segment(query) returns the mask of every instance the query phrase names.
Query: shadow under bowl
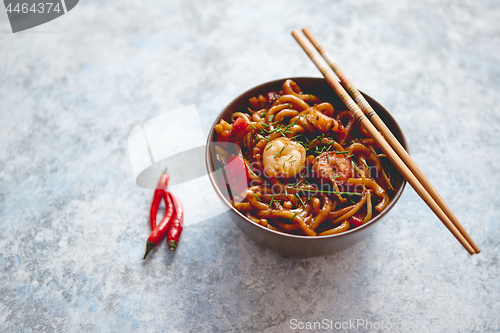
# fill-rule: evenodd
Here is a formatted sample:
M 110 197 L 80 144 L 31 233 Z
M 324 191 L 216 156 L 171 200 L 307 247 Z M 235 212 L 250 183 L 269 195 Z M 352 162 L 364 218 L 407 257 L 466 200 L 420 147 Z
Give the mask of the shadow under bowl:
M 392 165 L 393 185 L 395 192 L 388 206 L 377 216 L 361 226 L 339 234 L 313 237 L 289 234 L 271 230 L 253 222 L 237 210 L 225 196 L 219 187 L 216 175 L 216 171 L 221 168 L 215 158 L 213 150 L 215 139 L 215 132 L 214 127 L 223 119 L 230 122 L 231 114 L 238 111 L 247 111 L 248 101 L 251 97 L 261 94 L 265 95 L 268 91 L 278 91 L 282 89 L 282 84 L 287 79 L 281 79 L 262 84 L 248 90 L 229 103 L 217 117 L 212 125 L 208 136 L 205 154 L 206 165 L 210 181 L 216 193 L 229 210 L 229 214 L 233 222 L 251 239 L 260 246 L 291 256 L 309 257 L 330 255 L 346 249 L 367 237 L 373 231 L 373 227 L 383 219 L 398 201 L 407 183 Z M 298 77 L 292 78 L 304 92 L 314 94 L 322 101 L 330 102 L 336 110 L 348 109 L 326 81 L 321 78 Z M 403 146 L 407 150 L 407 144 L 401 129 L 386 109 L 371 97 L 361 92 L 375 111 Z

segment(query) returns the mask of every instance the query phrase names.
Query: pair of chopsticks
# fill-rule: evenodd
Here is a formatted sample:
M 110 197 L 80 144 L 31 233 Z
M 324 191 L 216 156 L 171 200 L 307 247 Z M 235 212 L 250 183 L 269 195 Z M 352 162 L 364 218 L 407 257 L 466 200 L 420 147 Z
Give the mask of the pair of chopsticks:
M 413 160 L 388 128 L 362 95 L 355 87 L 307 27 L 302 29 L 304 34 L 321 56 L 317 54 L 298 30 L 293 30 L 292 35 L 319 70 L 332 88 L 371 136 L 394 165 L 422 199 L 470 254 L 480 253 L 480 250 L 460 222 Z M 336 75 L 340 81 L 351 94 L 354 101 L 334 76 Z

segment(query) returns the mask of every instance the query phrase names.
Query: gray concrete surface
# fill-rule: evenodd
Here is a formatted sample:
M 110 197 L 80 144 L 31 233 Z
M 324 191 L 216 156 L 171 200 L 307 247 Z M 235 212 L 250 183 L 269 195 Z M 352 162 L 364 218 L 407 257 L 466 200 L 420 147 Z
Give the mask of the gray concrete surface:
M 47 24 L 13 35 L 5 11 L 0 8 L 0 332 L 267 332 L 358 331 L 367 332 L 487 332 L 500 330 L 499 268 L 498 264 L 500 160 L 500 4 L 496 1 L 313 1 L 305 2 L 211 1 L 81 1 L 71 12 Z M 482 254 L 470 257 L 409 186 L 397 206 L 366 241 L 333 256 L 306 259 L 288 258 L 257 247 L 223 214 L 186 227 L 178 250 L 173 254 L 163 245 L 142 261 L 148 230 L 148 212 L 152 191 L 135 186 L 127 149 L 127 138 L 133 129 L 148 119 L 186 105 L 196 104 L 205 132 L 221 109 L 242 91 L 269 80 L 297 76 L 320 76 L 290 35 L 292 28 L 310 27 L 357 86 L 383 104 L 399 122 L 410 143 L 412 155 L 482 249 Z M 184 196 L 182 201 L 199 200 L 206 194 L 203 189 Z M 328 323 L 328 328 L 307 329 L 306 322 Z M 353 329 L 356 319 L 371 322 Z

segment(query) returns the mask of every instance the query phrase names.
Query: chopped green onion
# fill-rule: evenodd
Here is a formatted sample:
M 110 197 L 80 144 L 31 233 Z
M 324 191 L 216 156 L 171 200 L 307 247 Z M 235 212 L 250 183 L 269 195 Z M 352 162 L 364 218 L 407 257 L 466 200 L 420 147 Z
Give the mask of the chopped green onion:
M 364 164 L 368 169 L 369 167 L 367 163 L 363 157 L 362 159 L 361 159 Z
M 296 192 L 295 195 L 300 201 L 301 203 L 304 207 L 306 206 L 302 199 L 301 198 Z
M 271 148 L 272 146 L 272 144 L 270 145 L 265 149 L 267 150 Z
M 338 155 L 339 154 L 346 154 L 350 152 L 348 151 L 339 151 L 335 153 Z
M 275 154 L 274 158 L 276 158 L 279 154 L 283 153 L 282 152 L 285 148 L 286 147 L 282 147 L 282 149 L 278 152 Z
M 330 160 L 328 152 L 326 155 L 327 157 L 328 163 L 330 163 Z
M 259 201 L 261 201 L 261 199 L 254 193 L 252 193 L 255 198 Z
M 298 215 L 298 212 L 294 212 L 296 213 L 289 219 L 292 220 Z
M 273 194 L 272 198 L 269 204 L 269 206 L 270 208 L 274 200 L 275 194 Z
M 255 129 L 257 128 L 251 123 L 248 124 Z
M 354 165 L 355 170 L 358 172 L 359 172 L 359 170 L 358 166 L 356 162 L 352 161 L 352 162 Z

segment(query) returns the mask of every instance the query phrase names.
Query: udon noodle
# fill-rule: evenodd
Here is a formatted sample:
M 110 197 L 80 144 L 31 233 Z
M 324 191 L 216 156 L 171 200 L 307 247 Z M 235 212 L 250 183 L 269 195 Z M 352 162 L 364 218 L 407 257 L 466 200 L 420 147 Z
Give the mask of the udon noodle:
M 247 110 L 233 113 L 227 121 L 222 119 L 215 127 L 216 141 L 215 149 L 217 160 L 224 166 L 219 185 L 233 206 L 253 222 L 273 230 L 300 235 L 317 236 L 337 234 L 363 225 L 385 209 L 394 193 L 391 165 L 372 140 L 347 109 L 337 111 L 329 102 L 323 102 L 315 95 L 303 92 L 293 80 L 285 80 L 280 91 L 273 91 L 250 98 Z

